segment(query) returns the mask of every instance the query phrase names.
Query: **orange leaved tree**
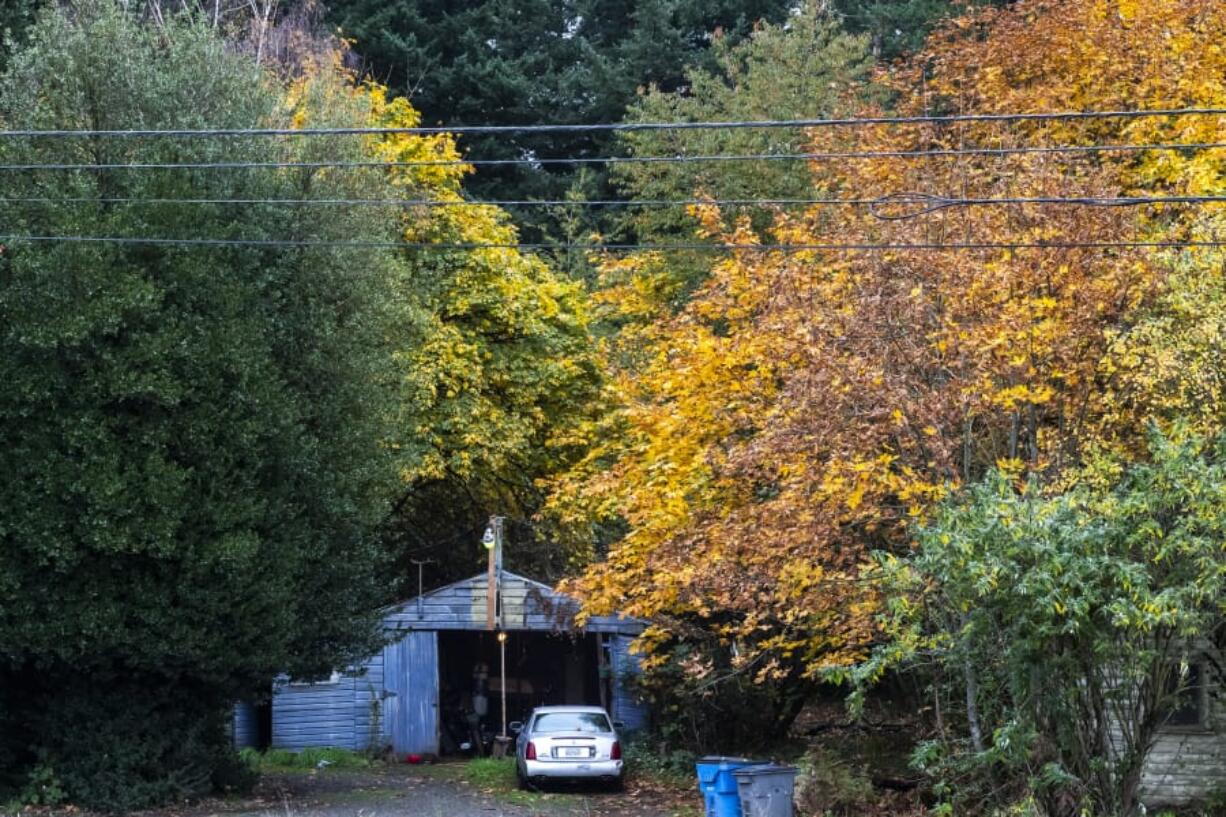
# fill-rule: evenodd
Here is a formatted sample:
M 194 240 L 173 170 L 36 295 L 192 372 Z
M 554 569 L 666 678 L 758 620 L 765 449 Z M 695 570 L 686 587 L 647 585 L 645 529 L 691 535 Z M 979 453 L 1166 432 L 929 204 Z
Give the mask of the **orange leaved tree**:
M 666 253 L 605 260 L 605 305 L 625 326 L 606 346 L 610 410 L 588 429 L 592 453 L 556 489 L 549 510 L 583 532 L 610 532 L 608 550 L 574 584 L 592 613 L 621 609 L 654 622 L 642 642 L 648 667 L 664 665 L 680 645 L 702 643 L 715 648 L 689 666 L 690 677 L 797 680 L 858 659 L 875 638 L 874 616 L 882 602 L 863 567 L 870 550 L 907 547 L 908 525 L 949 489 L 999 465 L 1051 479 L 1066 473 L 1101 436 L 1108 407 L 1099 397 L 1113 370 L 1103 362 L 1132 314 L 1155 303 L 1164 286 L 1167 261 L 1152 251 L 1109 244 L 1180 239 L 1195 230 L 1203 205 L 1090 206 L 1092 200 L 1139 194 L 1168 196 L 1217 190 L 1223 152 L 1209 149 L 1084 150 L 1101 144 L 1210 142 L 1220 117 L 1167 117 L 1040 121 L 963 120 L 816 129 L 811 134 L 813 152 L 857 154 L 809 164 L 813 190 L 828 198 L 881 200 L 873 205 L 820 206 L 777 214 L 769 234 L 792 248 L 735 250 L 713 258 L 707 279 L 678 311 L 661 308 Z M 925 53 L 876 77 L 894 115 L 1029 113 L 1069 109 L 1179 108 L 1226 105 L 1220 36 L 1226 28 L 1226 7 L 1189 0 L 1027 0 L 958 20 L 932 38 Z M 703 232 L 740 246 L 759 240 L 748 224 L 711 208 L 699 208 Z M 1136 431 L 1142 416 L 1116 414 L 1111 428 Z M 871 251 L 796 248 L 866 244 L 885 248 Z

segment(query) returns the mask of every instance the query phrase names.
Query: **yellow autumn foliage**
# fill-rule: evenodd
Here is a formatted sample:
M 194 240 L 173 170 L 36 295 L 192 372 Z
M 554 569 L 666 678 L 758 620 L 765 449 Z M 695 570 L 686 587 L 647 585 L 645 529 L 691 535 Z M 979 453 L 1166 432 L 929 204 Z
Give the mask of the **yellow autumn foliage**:
M 948 207 L 893 221 L 915 205 L 900 196 L 877 207 L 778 212 L 770 229 L 775 240 L 800 244 L 1009 245 L 966 250 L 898 250 L 867 253 L 738 251 L 710 263 L 708 278 L 690 295 L 661 285 L 669 259 L 656 253 L 604 261 L 603 309 L 624 328 L 605 345 L 610 411 L 590 427 L 591 453 L 555 490 L 549 510 L 588 531 L 624 528 L 606 556 L 571 585 L 593 613 L 621 610 L 657 623 L 643 647 L 650 653 L 681 639 L 708 637 L 762 658 L 768 677 L 857 660 L 876 637 L 873 621 L 882 601 L 863 569 L 870 551 L 906 549 L 909 527 L 951 488 L 1003 463 L 1011 473 L 1056 477 L 1077 465 L 1088 447 L 1127 444 L 1155 411 L 1195 412 L 1198 399 L 1222 406 L 1213 345 L 1223 329 L 1212 315 L 1194 310 L 1195 286 L 1170 304 L 1169 258 L 1154 252 L 1064 244 L 1169 240 L 1192 235 L 1211 207 L 1094 208 L 1041 204 Z M 894 109 L 863 107 L 864 116 L 1226 107 L 1226 5 L 1189 0 L 1020 0 L 1006 8 L 976 12 L 934 35 L 924 55 L 880 72 L 876 82 L 896 100 Z M 1048 151 L 1058 146 L 1217 142 L 1221 116 L 1004 121 L 817 129 L 811 135 L 813 152 L 850 151 L 868 156 L 809 164 L 814 189 L 829 197 L 858 199 L 919 191 L 976 199 L 1221 193 L 1224 153 L 1221 149 Z M 742 245 L 758 242 L 748 223 L 705 205 L 694 210 L 703 235 Z M 935 159 L 879 155 L 929 149 L 955 152 Z M 1192 334 L 1171 346 L 1172 328 L 1161 321 L 1177 321 Z M 1113 404 L 1108 379 L 1127 392 L 1127 405 Z M 1124 331 L 1140 315 L 1155 315 L 1145 330 Z M 1027 147 L 1026 153 L 994 154 L 1001 147 Z
M 588 296 L 581 284 L 554 272 L 542 257 L 518 250 L 519 235 L 508 214 L 495 206 L 468 204 L 462 185 L 473 166 L 464 163 L 452 135 L 401 132 L 419 126 L 420 115 L 405 98 L 390 95 L 386 86 L 345 73 L 338 54 L 332 65 L 317 67 L 291 88 L 286 101 L 300 127 L 309 127 L 314 114 L 340 102 L 366 110 L 369 125 L 389 131 L 362 137 L 370 159 L 387 175 L 404 202 L 394 204 L 400 215 L 400 234 L 387 237 L 404 241 L 410 274 L 404 299 L 420 307 L 414 342 L 401 352 L 400 438 L 389 442 L 396 453 L 407 496 L 400 509 L 415 527 L 446 527 L 449 513 L 457 513 L 456 527 L 472 523 L 463 514 L 482 515 L 493 509 L 521 517 L 533 513 L 540 494 L 534 480 L 547 478 L 572 459 L 585 443 L 583 420 L 588 417 L 599 381 Z M 449 554 L 442 569 L 466 570 L 466 555 Z M 319 71 L 340 72 L 343 82 L 314 82 L 311 76 Z M 434 506 L 439 500 L 457 506 L 467 496 L 474 507 L 459 510 Z M 531 557 L 522 547 L 518 558 L 531 565 Z M 322 168 L 317 173 L 346 172 L 347 168 Z M 554 557 L 544 545 L 541 560 Z

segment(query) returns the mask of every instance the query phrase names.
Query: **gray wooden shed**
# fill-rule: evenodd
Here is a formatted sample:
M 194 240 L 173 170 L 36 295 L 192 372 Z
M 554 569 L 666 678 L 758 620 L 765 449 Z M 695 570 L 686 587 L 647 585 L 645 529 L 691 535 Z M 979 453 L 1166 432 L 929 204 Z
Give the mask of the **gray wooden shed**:
M 478 683 L 486 690 L 489 725 L 500 725 L 501 680 L 497 634 L 488 630 L 486 612 L 488 578 L 483 574 L 438 589 L 385 610 L 383 621 L 390 643 L 362 665 L 339 672 L 323 682 L 299 684 L 285 678 L 274 687 L 271 702 L 271 746 L 281 748 L 338 747 L 356 750 L 390 747 L 397 753 L 444 754 L 460 742 L 454 725 L 474 712 Z M 546 585 L 503 570 L 498 588 L 500 630 L 506 634 L 508 720 L 517 720 L 535 705 L 567 703 L 605 705 L 628 732 L 647 726 L 649 712 L 628 684 L 639 667 L 629 645 L 644 629 L 643 622 L 619 616 L 589 618 L 581 629 L 575 625 L 578 602 Z M 240 705 L 236 710 L 235 740 L 250 740 L 254 710 Z
M 1189 667 L 1192 677 L 1178 709 L 1172 713 L 1159 732 L 1145 759 L 1141 783 L 1141 800 L 1152 810 L 1157 811 L 1167 807 L 1179 807 L 1226 794 L 1226 692 L 1223 685 L 1222 656 L 1208 642 L 1201 642 L 1194 653 Z

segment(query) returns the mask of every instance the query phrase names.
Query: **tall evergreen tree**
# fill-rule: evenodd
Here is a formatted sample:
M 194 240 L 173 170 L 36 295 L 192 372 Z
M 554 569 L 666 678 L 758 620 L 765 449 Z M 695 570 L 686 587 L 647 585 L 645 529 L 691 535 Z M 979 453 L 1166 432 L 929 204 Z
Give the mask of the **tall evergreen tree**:
M 688 67 L 711 64 L 710 45 L 717 30 L 730 42 L 741 38 L 761 20 L 779 22 L 787 16 L 792 0 L 415 0 L 333 0 L 330 18 L 352 39 L 374 75 L 410 97 L 427 123 L 515 125 L 619 121 L 639 88 L 653 86 L 672 91 L 685 84 Z M 554 133 L 545 135 L 512 134 L 462 139 L 461 146 L 471 158 L 561 157 L 587 158 L 605 155 L 613 145 L 609 134 Z M 574 183 L 579 164 L 481 168 L 469 186 L 475 194 L 488 198 L 559 197 Z M 516 212 L 517 217 L 543 231 L 555 230 L 553 220 L 537 211 Z M 603 176 L 597 174 L 588 193 L 600 193 Z
M 1011 0 L 829 0 L 830 8 L 844 18 L 847 30 L 854 33 L 863 33 L 869 35 L 872 53 L 881 60 L 891 60 L 919 49 L 927 36 L 940 23 L 971 6 L 1004 5 Z

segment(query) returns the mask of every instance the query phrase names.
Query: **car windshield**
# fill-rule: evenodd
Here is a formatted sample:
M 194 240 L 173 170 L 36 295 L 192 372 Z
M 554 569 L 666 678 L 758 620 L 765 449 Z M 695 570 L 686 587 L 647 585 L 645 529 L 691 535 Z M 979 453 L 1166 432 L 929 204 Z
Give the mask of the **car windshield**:
M 580 732 L 607 733 L 613 731 L 605 714 L 598 712 L 551 712 L 537 715 L 532 728 L 534 733 Z

